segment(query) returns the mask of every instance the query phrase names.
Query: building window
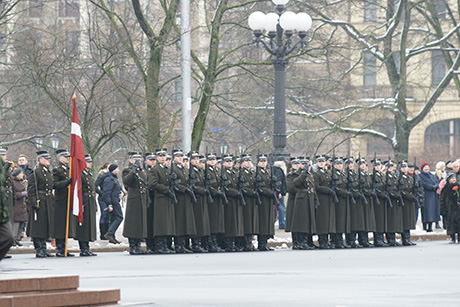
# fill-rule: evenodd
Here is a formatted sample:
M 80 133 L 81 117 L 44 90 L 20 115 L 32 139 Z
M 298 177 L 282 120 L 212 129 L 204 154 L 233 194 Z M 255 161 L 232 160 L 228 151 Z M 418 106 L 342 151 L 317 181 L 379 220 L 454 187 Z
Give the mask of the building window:
M 79 45 L 80 33 L 77 31 L 66 32 L 66 53 L 69 55 L 78 56 L 80 52 L 79 47 Z
M 375 86 L 376 84 L 376 60 L 375 56 L 371 53 L 369 52 L 365 52 L 364 55 L 364 86 Z
M 368 22 L 369 23 L 373 22 L 377 22 L 377 0 L 366 0 L 364 3 L 364 22 Z
M 60 2 L 59 17 L 79 17 L 79 1 L 77 0 L 63 0 Z
M 432 51 L 432 86 L 438 86 L 445 76 L 446 67 L 445 62 L 442 51 L 440 50 L 436 50 Z
M 437 14 L 439 19 L 446 19 L 446 5 L 444 1 L 445 0 L 434 0 L 434 3 Z
M 43 4 L 41 0 L 30 0 L 29 3 L 29 17 L 34 18 L 41 18 L 42 16 Z
M 460 150 L 460 119 L 453 119 L 437 122 L 432 124 L 426 129 L 425 134 L 425 154 L 433 154 L 437 158 L 444 158 L 455 157 Z

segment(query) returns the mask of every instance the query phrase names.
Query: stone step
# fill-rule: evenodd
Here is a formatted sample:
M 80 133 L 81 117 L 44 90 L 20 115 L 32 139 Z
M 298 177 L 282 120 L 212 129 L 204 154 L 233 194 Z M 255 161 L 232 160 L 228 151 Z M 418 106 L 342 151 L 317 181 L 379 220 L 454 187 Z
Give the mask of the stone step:
M 4 294 L 0 294 L 0 306 L 23 307 L 27 307 L 31 306 L 38 307 L 44 306 L 48 307 L 61 306 L 92 306 L 117 305 L 120 298 L 120 290 L 57 290 L 53 291 L 43 291 L 21 292 L 15 292 Z
M 32 277 L 16 275 L 2 275 L 0 278 L 0 294 L 3 295 L 7 293 L 11 293 L 45 291 L 64 290 L 68 290 L 77 289 L 79 286 L 79 275 L 69 276 L 61 276 L 39 277 Z

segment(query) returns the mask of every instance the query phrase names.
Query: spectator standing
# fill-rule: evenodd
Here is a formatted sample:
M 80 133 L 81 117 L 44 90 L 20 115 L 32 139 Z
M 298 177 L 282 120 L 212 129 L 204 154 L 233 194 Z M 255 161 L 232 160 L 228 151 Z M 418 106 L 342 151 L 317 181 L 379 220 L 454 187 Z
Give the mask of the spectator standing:
M 105 236 L 110 242 L 115 244 L 120 243 L 115 237 L 115 234 L 119 226 L 123 220 L 123 213 L 121 208 L 120 201 L 124 194 L 121 187 L 119 182 L 117 176 L 120 171 L 117 164 L 110 164 L 108 169 L 108 173 L 104 179 L 103 185 L 103 189 L 104 201 L 110 213 L 110 223 L 109 228 Z
M 18 160 L 18 164 L 23 171 L 25 175 L 26 178 L 32 172 L 32 168 L 29 165 L 28 160 L 26 155 L 22 154 L 20 154 Z
M 459 185 L 456 181 L 455 174 L 451 172 L 447 177 L 447 182 L 441 192 L 440 199 L 440 210 L 443 217 L 444 222 L 447 229 L 447 234 L 451 236 L 452 243 L 456 243 L 456 234 L 459 235 L 460 233 L 460 218 Z
M 13 179 L 13 185 L 14 201 L 12 218 L 13 226 L 13 233 L 15 240 L 12 246 L 22 246 L 21 240 L 22 236 L 22 231 L 24 227 L 25 223 L 28 219 L 27 204 L 28 206 L 28 195 L 26 190 L 26 186 L 25 175 L 22 168 L 15 168 L 12 173 Z
M 285 200 L 285 196 L 283 195 L 278 191 L 276 191 L 276 195 L 279 200 L 279 202 L 277 206 L 276 207 L 278 216 L 278 221 L 279 229 L 285 229 L 285 217 L 286 209 Z M 287 169 L 285 161 L 276 161 L 273 166 L 277 166 L 281 168 L 286 176 L 287 174 Z
M 421 164 L 421 170 L 420 177 L 425 193 L 425 205 L 422 209 L 422 221 L 424 226 L 424 230 L 428 232 L 432 232 L 432 223 L 437 223 L 440 221 L 439 204 L 439 196 L 436 191 L 438 190 L 439 186 L 439 182 L 436 176 L 430 172 L 430 167 L 429 163 L 425 162 Z
M 103 183 L 105 178 L 108 174 L 108 169 L 111 163 L 106 162 L 100 167 L 98 172 L 98 176 L 95 182 L 95 189 L 98 196 L 98 202 L 100 210 L 99 228 L 100 228 L 100 240 L 106 240 L 105 235 L 109 228 L 110 219 L 110 215 L 108 210 L 107 205 L 104 200 L 103 190 Z

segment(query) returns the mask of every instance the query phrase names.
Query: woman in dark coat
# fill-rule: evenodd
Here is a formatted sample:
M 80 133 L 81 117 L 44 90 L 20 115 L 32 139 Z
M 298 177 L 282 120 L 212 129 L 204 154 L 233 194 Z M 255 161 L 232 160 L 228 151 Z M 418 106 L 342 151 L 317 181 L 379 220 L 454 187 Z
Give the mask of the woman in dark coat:
M 436 176 L 430 172 L 430 165 L 426 162 L 421 165 L 422 172 L 420 172 L 420 177 L 425 193 L 425 205 L 422 209 L 422 220 L 424 228 L 428 232 L 432 232 L 432 223 L 436 223 L 440 221 L 439 204 L 439 199 L 438 195 L 436 191 L 439 187 L 439 182 Z
M 21 168 L 17 168 L 12 171 L 13 180 L 13 184 L 14 202 L 12 219 L 13 225 L 13 234 L 15 238 L 15 243 L 14 241 L 13 246 L 24 246 L 20 243 L 21 239 L 22 230 L 26 221 L 28 220 L 28 213 L 27 209 L 28 201 L 26 187 L 25 175 Z
M 451 236 L 452 240 L 452 244 L 456 242 L 455 235 L 459 236 L 460 233 L 460 203 L 459 199 L 460 187 L 456 180 L 455 173 L 450 173 L 447 178 L 446 184 L 442 190 L 440 196 L 440 209 L 442 214 L 447 225 L 447 234 Z

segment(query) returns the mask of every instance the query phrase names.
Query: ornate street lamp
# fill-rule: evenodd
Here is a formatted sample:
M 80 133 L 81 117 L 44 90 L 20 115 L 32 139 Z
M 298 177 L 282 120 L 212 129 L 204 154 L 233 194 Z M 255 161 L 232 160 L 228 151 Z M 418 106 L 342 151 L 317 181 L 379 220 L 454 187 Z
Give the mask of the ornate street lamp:
M 306 43 L 305 37 L 312 24 L 312 18 L 306 13 L 296 13 L 289 11 L 285 12 L 285 6 L 290 0 L 271 0 L 275 5 L 276 13 L 271 13 L 265 14 L 259 11 L 253 13 L 249 16 L 248 23 L 255 36 L 254 43 L 258 46 L 260 43 L 265 48 L 272 57 L 272 62 L 275 69 L 275 97 L 274 120 L 273 143 L 274 149 L 270 155 L 270 162 L 272 163 L 280 157 L 287 161 L 290 155 L 286 148 L 286 127 L 285 104 L 285 68 L 288 61 L 285 57 L 290 54 L 298 47 L 303 48 Z M 296 31 L 299 38 L 295 43 L 291 40 Z M 268 37 L 268 43 L 264 40 Z
M 40 150 L 42 148 L 43 144 L 43 138 L 41 137 L 35 137 L 35 144 L 37 149 Z
M 244 152 L 245 154 L 246 149 L 246 145 L 245 144 L 241 142 L 241 143 L 238 144 L 239 153 L 240 157 Z
M 228 145 L 225 140 L 221 143 L 220 148 L 220 152 L 222 157 L 227 154 L 228 150 Z
M 60 140 L 57 136 L 53 134 L 54 135 L 50 138 L 52 147 L 54 150 L 58 149 Z

